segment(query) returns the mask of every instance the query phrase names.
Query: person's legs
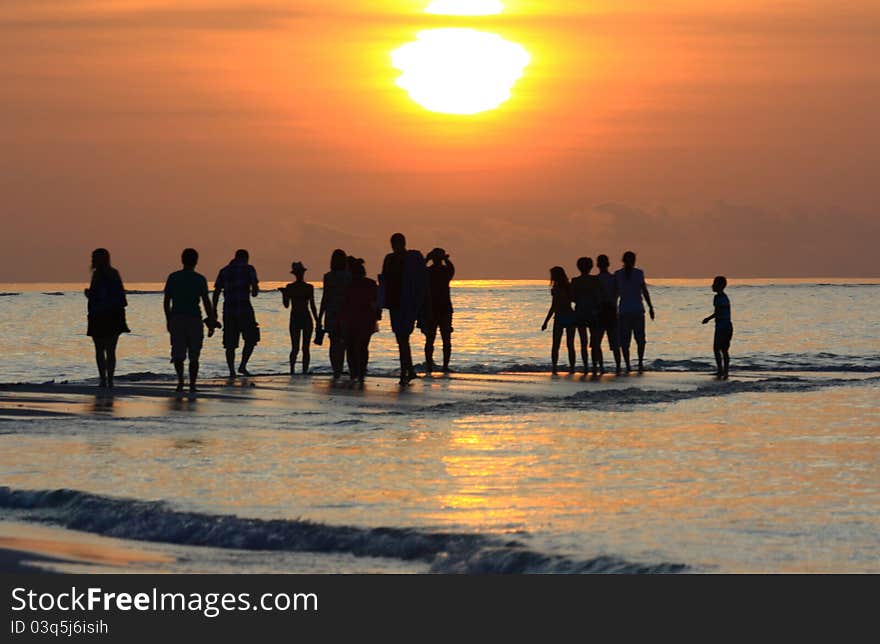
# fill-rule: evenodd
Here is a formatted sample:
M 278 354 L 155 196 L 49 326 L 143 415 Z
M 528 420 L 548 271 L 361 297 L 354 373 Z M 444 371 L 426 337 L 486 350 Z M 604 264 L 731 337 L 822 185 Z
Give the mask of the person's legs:
M 95 349 L 96 364 L 99 375 L 99 387 L 106 387 L 107 383 L 106 353 L 105 352 L 106 338 L 101 338 L 93 336 L 92 337 Z
M 605 373 L 604 364 L 604 359 L 601 345 L 604 335 L 604 324 L 600 321 L 596 326 L 594 330 L 591 330 L 590 338 L 593 357 L 594 362 L 594 366 L 598 365 L 599 373 Z
M 552 373 L 557 375 L 558 371 L 558 364 L 559 352 L 562 335 L 564 328 L 554 320 L 552 331 L 552 344 L 551 351 Z
M 107 386 L 112 389 L 116 363 L 116 349 L 119 337 L 119 334 L 114 334 L 106 339 L 106 360 Z
M 415 374 L 413 366 L 410 342 L 410 334 L 405 332 L 395 333 L 399 351 L 400 363 L 401 381 L 405 383 L 415 378 Z
M 242 351 L 241 362 L 238 369 L 238 372 L 244 375 L 250 375 L 246 367 L 249 360 L 254 350 L 256 343 L 252 342 L 245 342 L 244 346 Z
M 717 344 L 713 347 L 713 351 L 717 367 L 716 373 L 714 375 L 717 377 L 721 377 L 723 374 L 723 358 L 722 351 Z
M 724 364 L 724 379 L 727 379 L 729 375 L 730 358 L 729 353 L 729 348 L 732 341 L 733 329 L 731 324 L 726 340 L 723 352 Z
M 577 324 L 577 331 L 580 341 L 581 355 L 584 367 L 584 373 L 586 374 L 589 368 L 588 355 L 588 351 L 587 347 L 588 343 L 587 326 L 583 324 Z
M 638 369 L 641 373 L 644 369 L 644 357 L 646 344 L 645 321 L 644 313 L 643 313 L 634 317 L 633 333 L 636 341 L 638 354 Z
M 425 367 L 426 373 L 430 373 L 434 371 L 434 363 L 433 359 L 434 351 L 434 347 L 438 325 L 436 322 L 429 322 L 424 330 L 425 334 Z
M 173 363 L 178 380 L 177 389 L 178 392 L 182 392 L 184 388 L 184 360 L 174 360 Z
M 184 362 L 187 350 L 187 336 L 181 316 L 173 315 L 169 318 L 168 325 L 168 329 L 170 337 L 171 351 L 171 358 L 178 380 L 177 391 L 182 393 L 184 386 Z
M 194 317 L 189 320 L 190 326 L 188 330 L 187 344 L 188 350 L 189 364 L 190 392 L 194 393 L 196 389 L 199 370 L 199 360 L 204 338 L 204 330 L 202 321 L 199 317 Z
M 603 370 L 602 364 L 601 335 L 600 326 L 598 322 L 594 320 L 594 322 L 588 326 L 589 336 L 590 336 L 589 341 L 591 351 L 592 365 L 592 372 L 594 376 L 601 370 Z
M 310 348 L 313 331 L 313 326 L 309 325 L 302 330 L 302 362 L 301 366 L 303 374 L 308 374 L 310 363 Z
M 440 323 L 440 332 L 443 344 L 443 371 L 448 372 L 451 358 L 452 346 L 451 340 L 452 330 L 453 332 L 451 314 L 448 319 Z
M 295 375 L 295 367 L 299 351 L 301 331 L 290 324 L 289 328 L 289 332 L 291 343 L 291 350 L 289 356 L 290 375 Z
M 619 319 L 620 339 L 620 348 L 628 373 L 631 369 L 630 354 L 630 348 L 632 337 L 632 325 L 631 316 L 628 314 L 621 314 Z
M 573 373 L 575 371 L 576 361 L 575 336 L 575 328 L 573 325 L 566 327 L 566 337 L 569 361 L 569 373 Z
M 368 331 L 360 340 L 361 346 L 361 363 L 359 373 L 359 378 L 360 382 L 363 382 L 367 373 L 367 369 L 369 360 L 369 346 L 372 336 Z
M 345 345 L 343 340 L 338 333 L 334 332 L 330 335 L 330 346 L 329 351 L 332 370 L 334 378 L 339 378 L 343 370 L 343 364 L 345 360 Z
M 197 388 L 197 382 L 199 371 L 199 362 L 198 358 L 194 359 L 191 356 L 189 364 L 189 379 L 190 381 L 189 388 L 191 392 L 195 392 Z
M 237 319 L 232 314 L 224 315 L 223 322 L 223 345 L 225 349 L 225 355 L 230 379 L 236 378 L 235 365 L 235 352 L 238 347 L 240 331 Z

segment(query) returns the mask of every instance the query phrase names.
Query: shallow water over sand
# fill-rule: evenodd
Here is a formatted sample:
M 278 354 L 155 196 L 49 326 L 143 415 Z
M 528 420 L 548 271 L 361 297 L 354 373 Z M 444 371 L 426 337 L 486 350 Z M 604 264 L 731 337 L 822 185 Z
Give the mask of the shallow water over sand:
M 413 558 L 437 572 L 612 570 L 664 571 L 679 563 L 691 570 L 880 571 L 880 508 L 878 379 L 867 374 L 753 374 L 724 384 L 690 374 L 657 374 L 590 381 L 539 374 L 468 376 L 421 381 L 402 394 L 390 379 L 372 379 L 365 391 L 331 386 L 326 378 L 265 377 L 231 387 L 217 382 L 195 401 L 171 396 L 165 383 L 124 385 L 112 400 L 74 386 L 7 388 L 2 392 L 0 459 L 1 482 L 13 490 L 71 489 L 100 496 L 45 500 L 0 491 L 0 508 L 5 516 L 49 519 L 65 526 L 120 537 L 188 545 L 284 551 L 240 566 L 256 569 L 289 551 L 309 550 L 317 558 L 348 551 L 386 559 L 388 571 Z M 165 500 L 160 509 L 118 499 Z M 281 521 L 255 525 L 231 522 L 233 517 Z M 317 548 L 310 528 L 298 521 L 316 522 L 321 535 Z M 378 526 L 399 529 L 400 535 L 373 534 Z M 358 533 L 339 532 L 339 526 L 352 526 Z M 468 541 L 473 533 L 486 541 Z

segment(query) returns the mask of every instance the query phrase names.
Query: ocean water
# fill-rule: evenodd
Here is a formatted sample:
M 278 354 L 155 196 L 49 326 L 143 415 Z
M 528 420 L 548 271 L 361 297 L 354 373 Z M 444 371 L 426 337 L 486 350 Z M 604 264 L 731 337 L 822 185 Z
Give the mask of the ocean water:
M 481 572 L 880 571 L 880 326 L 880 283 L 751 282 L 730 287 L 735 332 L 731 381 L 711 380 L 711 326 L 699 322 L 711 309 L 711 292 L 704 282 L 661 281 L 651 286 L 658 319 L 648 325 L 648 374 L 596 380 L 548 375 L 549 335 L 538 330 L 550 298 L 546 284 L 514 282 L 459 283 L 453 290 L 456 311 L 453 377 L 422 379 L 403 392 L 389 378 L 371 378 L 363 390 L 332 386 L 325 374 L 309 378 L 282 376 L 287 360 L 286 318 L 274 293 L 265 293 L 256 301 L 264 339 L 255 354 L 254 370 L 266 375 L 232 385 L 213 380 L 195 401 L 171 395 L 159 294 L 131 295 L 128 320 L 135 333 L 121 339 L 119 372 L 137 374 L 122 382 L 115 397 L 96 392 L 84 322 L 84 297 L 70 287 L 1 287 L 11 295 L 0 297 L 0 382 L 32 384 L 0 386 L 0 518 L 44 523 L 143 543 L 148 548 L 177 548 L 171 570 L 288 570 L 291 554 L 307 555 L 316 569 L 361 570 L 350 561 L 369 562 L 370 571 Z M 376 374 L 393 374 L 395 354 L 384 326 L 373 351 Z M 205 350 L 206 375 L 223 374 L 222 351 L 217 338 Z M 326 370 L 326 349 L 315 348 L 313 364 Z
M 858 281 L 749 280 L 729 286 L 735 330 L 733 370 L 880 371 L 880 279 Z M 84 285 L 56 284 L 22 285 L 0 283 L 0 382 L 78 381 L 96 377 L 85 320 Z M 539 330 L 549 304 L 549 288 L 545 282 L 501 281 L 454 282 L 454 369 L 467 373 L 495 373 L 503 371 L 545 371 L 550 366 L 550 334 Z M 685 371 L 715 368 L 711 350 L 713 327 L 699 322 L 713 310 L 709 280 L 660 280 L 650 285 L 657 314 L 656 322 L 647 322 L 647 363 L 652 370 Z M 127 284 L 131 291 L 127 315 L 132 332 L 120 338 L 118 373 L 154 377 L 173 374 L 162 307 L 161 284 Z M 280 294 L 272 290 L 282 283 L 265 283 L 265 291 L 253 301 L 263 337 L 251 361 L 251 372 L 268 374 L 287 373 L 289 348 L 288 312 L 282 307 Z M 396 348 L 386 316 L 371 344 L 371 369 L 378 374 L 391 374 L 397 367 Z M 220 377 L 227 373 L 220 333 L 207 340 L 202 357 L 202 375 Z M 313 348 L 312 368 L 319 373 L 329 373 L 326 346 Z M 420 333 L 413 335 L 414 359 L 422 359 Z

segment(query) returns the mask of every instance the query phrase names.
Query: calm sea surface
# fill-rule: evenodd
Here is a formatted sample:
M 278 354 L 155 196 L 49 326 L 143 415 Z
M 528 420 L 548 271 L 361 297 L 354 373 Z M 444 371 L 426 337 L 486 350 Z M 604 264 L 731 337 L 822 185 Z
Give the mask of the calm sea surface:
M 880 279 L 849 282 L 827 280 L 822 283 L 790 280 L 777 283 L 762 279 L 733 284 L 729 288 L 735 330 L 732 368 L 798 370 L 880 370 Z M 0 382 L 31 382 L 96 378 L 86 326 L 83 285 L 57 284 L 24 285 L 0 284 Z M 548 370 L 551 338 L 539 328 L 549 305 L 549 288 L 545 282 L 499 281 L 454 283 L 454 369 L 466 372 L 494 372 L 506 370 Z M 712 325 L 700 325 L 701 319 L 712 312 L 710 281 L 660 280 L 650 286 L 658 318 L 647 326 L 649 363 L 654 369 L 689 370 L 712 367 Z M 131 332 L 120 339 L 118 373 L 173 375 L 159 284 L 128 284 L 131 293 L 127 313 Z M 282 307 L 280 294 L 272 290 L 281 283 L 264 283 L 265 292 L 253 301 L 263 338 L 252 359 L 250 370 L 260 373 L 286 373 L 289 353 L 288 312 Z M 387 315 L 371 345 L 371 366 L 375 373 L 389 373 L 397 367 L 396 347 L 388 325 Z M 223 376 L 226 372 L 221 336 L 206 341 L 202 362 L 204 376 Z M 313 347 L 312 367 L 318 372 L 330 371 L 325 348 Z M 420 349 L 421 335 L 413 335 L 414 358 L 423 359 Z

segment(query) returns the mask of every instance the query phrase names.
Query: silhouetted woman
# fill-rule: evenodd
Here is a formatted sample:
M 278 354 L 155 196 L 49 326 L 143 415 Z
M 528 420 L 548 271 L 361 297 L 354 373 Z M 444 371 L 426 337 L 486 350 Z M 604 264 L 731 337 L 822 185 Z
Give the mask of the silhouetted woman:
M 291 350 L 289 358 L 291 375 L 295 375 L 295 366 L 300 347 L 302 347 L 302 374 L 308 374 L 310 359 L 310 348 L 314 325 L 313 319 L 318 321 L 318 315 L 315 304 L 313 285 L 305 282 L 304 277 L 307 268 L 300 262 L 293 262 L 291 266 L 291 272 L 295 277 L 295 281 L 280 289 L 282 296 L 282 301 L 285 308 L 291 307 L 289 328 L 291 343 Z
M 574 373 L 576 357 L 574 340 L 575 330 L 575 317 L 572 307 L 571 287 L 567 276 L 563 268 L 558 265 L 550 269 L 551 291 L 552 301 L 541 330 L 546 330 L 551 316 L 554 320 L 552 332 L 552 347 L 551 354 L 553 375 L 558 373 L 557 365 L 562 334 L 566 332 L 569 361 L 569 373 Z
M 345 294 L 352 280 L 351 274 L 348 269 L 347 255 L 342 249 L 335 249 L 331 255 L 330 271 L 325 273 L 323 281 L 323 290 L 318 319 L 318 325 L 325 330 L 330 340 L 329 354 L 333 373 L 333 379 L 337 379 L 341 376 L 345 359 L 345 346 L 339 323 L 339 315 L 345 300 Z
M 92 275 L 89 287 L 84 291 L 88 301 L 88 322 L 87 335 L 93 339 L 101 387 L 112 388 L 116 362 L 116 348 L 119 335 L 130 331 L 126 323 L 125 310 L 127 303 L 124 287 L 120 275 L 116 269 L 111 266 L 109 252 L 103 248 L 93 250 L 91 262 Z
M 349 356 L 350 379 L 363 383 L 366 375 L 369 356 L 369 345 L 372 335 L 377 329 L 377 321 L 381 315 L 378 305 L 378 285 L 374 280 L 367 278 L 363 259 L 350 258 L 352 281 L 346 292 L 345 300 L 340 315 L 341 326 Z

